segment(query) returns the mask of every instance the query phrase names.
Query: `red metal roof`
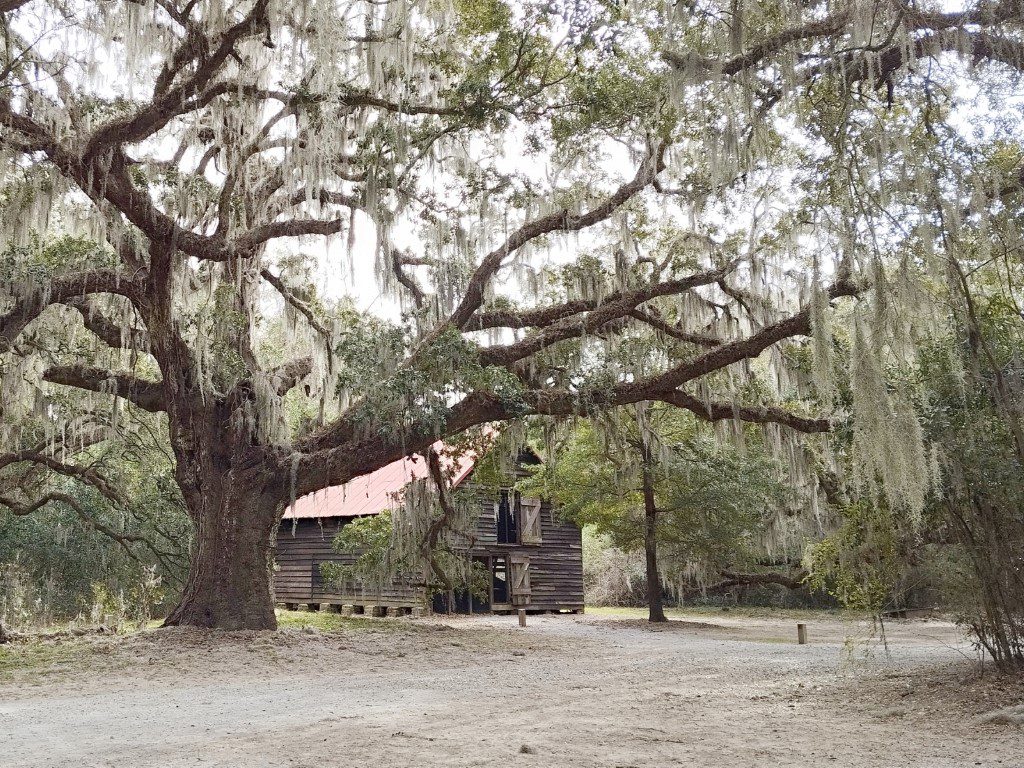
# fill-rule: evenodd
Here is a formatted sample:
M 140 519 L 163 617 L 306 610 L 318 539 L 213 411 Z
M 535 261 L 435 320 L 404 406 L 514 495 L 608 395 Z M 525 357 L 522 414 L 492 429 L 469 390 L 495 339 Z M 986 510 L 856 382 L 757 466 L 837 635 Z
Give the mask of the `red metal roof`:
M 330 487 L 298 499 L 285 511 L 284 519 L 352 517 L 377 514 L 393 506 L 396 497 L 410 481 L 428 476 L 426 457 L 414 454 L 398 460 L 371 473 L 354 479 L 341 486 Z M 452 464 L 450 459 L 441 458 L 444 465 L 453 469 L 453 488 L 463 482 L 475 467 L 475 456 L 466 453 Z M 443 447 L 438 443 L 435 448 Z

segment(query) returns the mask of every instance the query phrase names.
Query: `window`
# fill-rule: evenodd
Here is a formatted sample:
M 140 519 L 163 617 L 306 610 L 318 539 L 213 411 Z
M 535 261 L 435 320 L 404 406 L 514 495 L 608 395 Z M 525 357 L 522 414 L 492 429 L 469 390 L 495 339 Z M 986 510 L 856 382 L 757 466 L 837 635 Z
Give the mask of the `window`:
M 509 491 L 501 491 L 500 499 L 496 505 L 497 544 L 518 544 L 518 531 Z

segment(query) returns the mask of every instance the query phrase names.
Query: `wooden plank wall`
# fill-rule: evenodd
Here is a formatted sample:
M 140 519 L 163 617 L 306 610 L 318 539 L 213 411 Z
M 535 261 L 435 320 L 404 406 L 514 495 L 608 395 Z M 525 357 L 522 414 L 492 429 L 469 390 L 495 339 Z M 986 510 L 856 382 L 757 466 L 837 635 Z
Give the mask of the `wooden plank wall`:
M 354 583 L 348 584 L 341 590 L 329 589 L 321 577 L 319 566 L 322 562 L 353 564 L 355 553 L 340 554 L 333 551 L 331 543 L 340 528 L 341 519 L 307 520 L 283 521 L 279 529 L 276 546 L 274 583 L 276 600 L 281 603 L 316 603 L 419 607 L 428 605 L 424 588 L 404 583 L 391 583 L 380 588 Z M 561 521 L 546 501 L 541 508 L 541 543 L 536 545 L 498 544 L 493 499 L 483 496 L 480 501 L 481 509 L 476 528 L 476 543 L 470 554 L 480 556 L 499 556 L 524 555 L 530 558 L 531 602 L 523 607 L 532 610 L 583 610 L 582 532 L 575 524 Z
M 340 590 L 325 583 L 320 572 L 320 564 L 328 561 L 351 566 L 358 556 L 354 553 L 336 553 L 331 546 L 345 519 L 326 519 L 320 520 L 304 519 L 295 522 L 283 521 L 279 527 L 275 551 L 275 569 L 274 578 L 275 600 L 280 603 L 311 603 L 373 605 L 395 607 L 422 607 L 426 605 L 424 589 L 407 583 L 393 582 L 379 587 L 353 582 L 346 583 Z
M 497 544 L 497 526 L 491 498 L 482 498 L 480 515 L 477 526 L 477 541 L 472 551 L 473 555 L 509 556 L 524 555 L 530 558 L 531 587 L 531 602 L 523 607 L 532 610 L 582 610 L 584 606 L 582 550 L 582 536 L 580 528 L 573 523 L 561 521 L 548 502 L 544 501 L 541 507 L 541 543 L 537 545 Z

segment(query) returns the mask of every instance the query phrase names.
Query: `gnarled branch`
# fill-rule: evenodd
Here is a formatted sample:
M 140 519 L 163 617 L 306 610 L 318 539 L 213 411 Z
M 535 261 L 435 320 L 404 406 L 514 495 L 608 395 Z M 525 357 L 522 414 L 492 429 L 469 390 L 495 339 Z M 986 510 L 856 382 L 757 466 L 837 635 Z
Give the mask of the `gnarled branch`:
M 608 218 L 623 205 L 649 185 L 664 167 L 664 156 L 668 145 L 660 142 L 649 157 L 645 159 L 632 180 L 622 185 L 600 204 L 581 214 L 573 214 L 566 210 L 553 213 L 526 223 L 509 236 L 503 244 L 485 256 L 471 278 L 462 300 L 448 320 L 448 325 L 461 329 L 466 327 L 483 302 L 486 287 L 502 265 L 505 259 L 533 240 L 553 232 L 570 232 L 582 230 Z
M 271 284 L 288 304 L 305 316 L 311 327 L 328 340 L 330 339 L 330 332 L 316 316 L 313 310 L 310 306 L 291 291 L 281 278 L 275 275 L 268 268 L 263 268 L 259 274 Z
M 313 363 L 311 357 L 303 357 L 288 362 L 269 372 L 271 383 L 276 393 L 282 396 L 294 387 L 312 372 Z
M 745 406 L 717 402 L 707 403 L 681 390 L 674 390 L 652 398 L 690 411 L 703 420 L 710 421 L 738 420 L 753 423 L 776 423 L 804 433 L 819 433 L 831 431 L 832 425 L 829 419 L 803 417 L 780 408 L 772 406 Z
M 521 393 L 522 402 L 511 402 L 488 392 L 479 391 L 469 394 L 449 409 L 442 434 L 453 435 L 477 425 L 527 415 L 569 416 L 586 415 L 594 410 L 671 397 L 672 393 L 687 382 L 760 354 L 766 349 L 784 339 L 810 333 L 810 313 L 805 309 L 766 327 L 745 339 L 723 344 L 694 359 L 683 363 L 661 374 L 618 384 L 613 387 L 584 395 L 564 389 L 534 389 Z M 296 493 L 301 495 L 332 485 L 341 484 L 409 454 L 425 451 L 440 435 L 435 423 L 416 424 L 390 437 L 360 434 L 360 415 L 350 411 L 322 429 L 295 443 L 293 447 L 298 454 Z M 751 409 L 745 413 L 755 419 L 787 421 L 818 432 L 813 420 L 804 423 L 783 411 Z M 852 281 L 843 279 L 834 284 L 828 291 L 830 298 L 858 295 L 863 289 Z M 291 471 L 291 464 L 281 464 L 281 472 Z
M 805 587 L 809 573 L 802 570 L 792 575 L 775 572 L 755 573 L 741 573 L 727 570 L 723 570 L 719 572 L 723 580 L 707 587 L 702 591 L 719 591 L 737 586 L 749 586 L 774 584 L 783 586 L 789 589 L 794 590 Z
M 85 326 L 101 340 L 109 346 L 115 348 L 126 348 L 144 352 L 149 349 L 149 339 L 148 334 L 144 328 L 136 327 L 127 328 L 122 324 L 112 319 L 93 301 L 86 297 L 76 296 L 62 303 L 77 310 L 81 315 Z
M 551 344 L 590 333 L 615 320 L 630 316 L 639 305 L 655 298 L 682 293 L 698 287 L 716 283 L 736 265 L 732 263 L 725 266 L 680 279 L 663 282 L 647 287 L 614 295 L 580 318 L 571 317 L 558 321 L 518 342 L 508 345 L 488 347 L 480 352 L 481 362 L 486 365 L 506 365 L 533 355 Z
M 77 364 L 79 365 L 53 366 L 45 371 L 43 377 L 48 382 L 76 387 L 80 389 L 123 397 L 143 409 L 152 412 L 158 412 L 166 410 L 163 387 L 161 382 L 140 379 L 128 373 L 113 372 L 102 368 Z
M 41 315 L 46 308 L 55 303 L 66 303 L 90 294 L 103 293 L 119 294 L 138 302 L 142 289 L 131 277 L 118 270 L 110 269 L 96 269 L 52 277 L 49 284 L 37 290 L 23 292 L 17 299 L 13 308 L 0 317 L 0 353 L 8 351 L 16 339 L 28 324 Z

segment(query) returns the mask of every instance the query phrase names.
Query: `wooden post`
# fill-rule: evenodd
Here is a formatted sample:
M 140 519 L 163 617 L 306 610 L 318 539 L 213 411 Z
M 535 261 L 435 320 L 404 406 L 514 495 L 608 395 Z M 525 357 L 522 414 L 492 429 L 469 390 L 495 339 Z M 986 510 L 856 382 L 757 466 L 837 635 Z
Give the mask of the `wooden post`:
M 802 623 L 798 623 L 797 628 L 798 644 L 802 645 L 807 643 L 807 635 L 806 624 Z
M 526 627 L 526 613 L 525 609 L 518 609 L 518 621 L 520 627 Z

